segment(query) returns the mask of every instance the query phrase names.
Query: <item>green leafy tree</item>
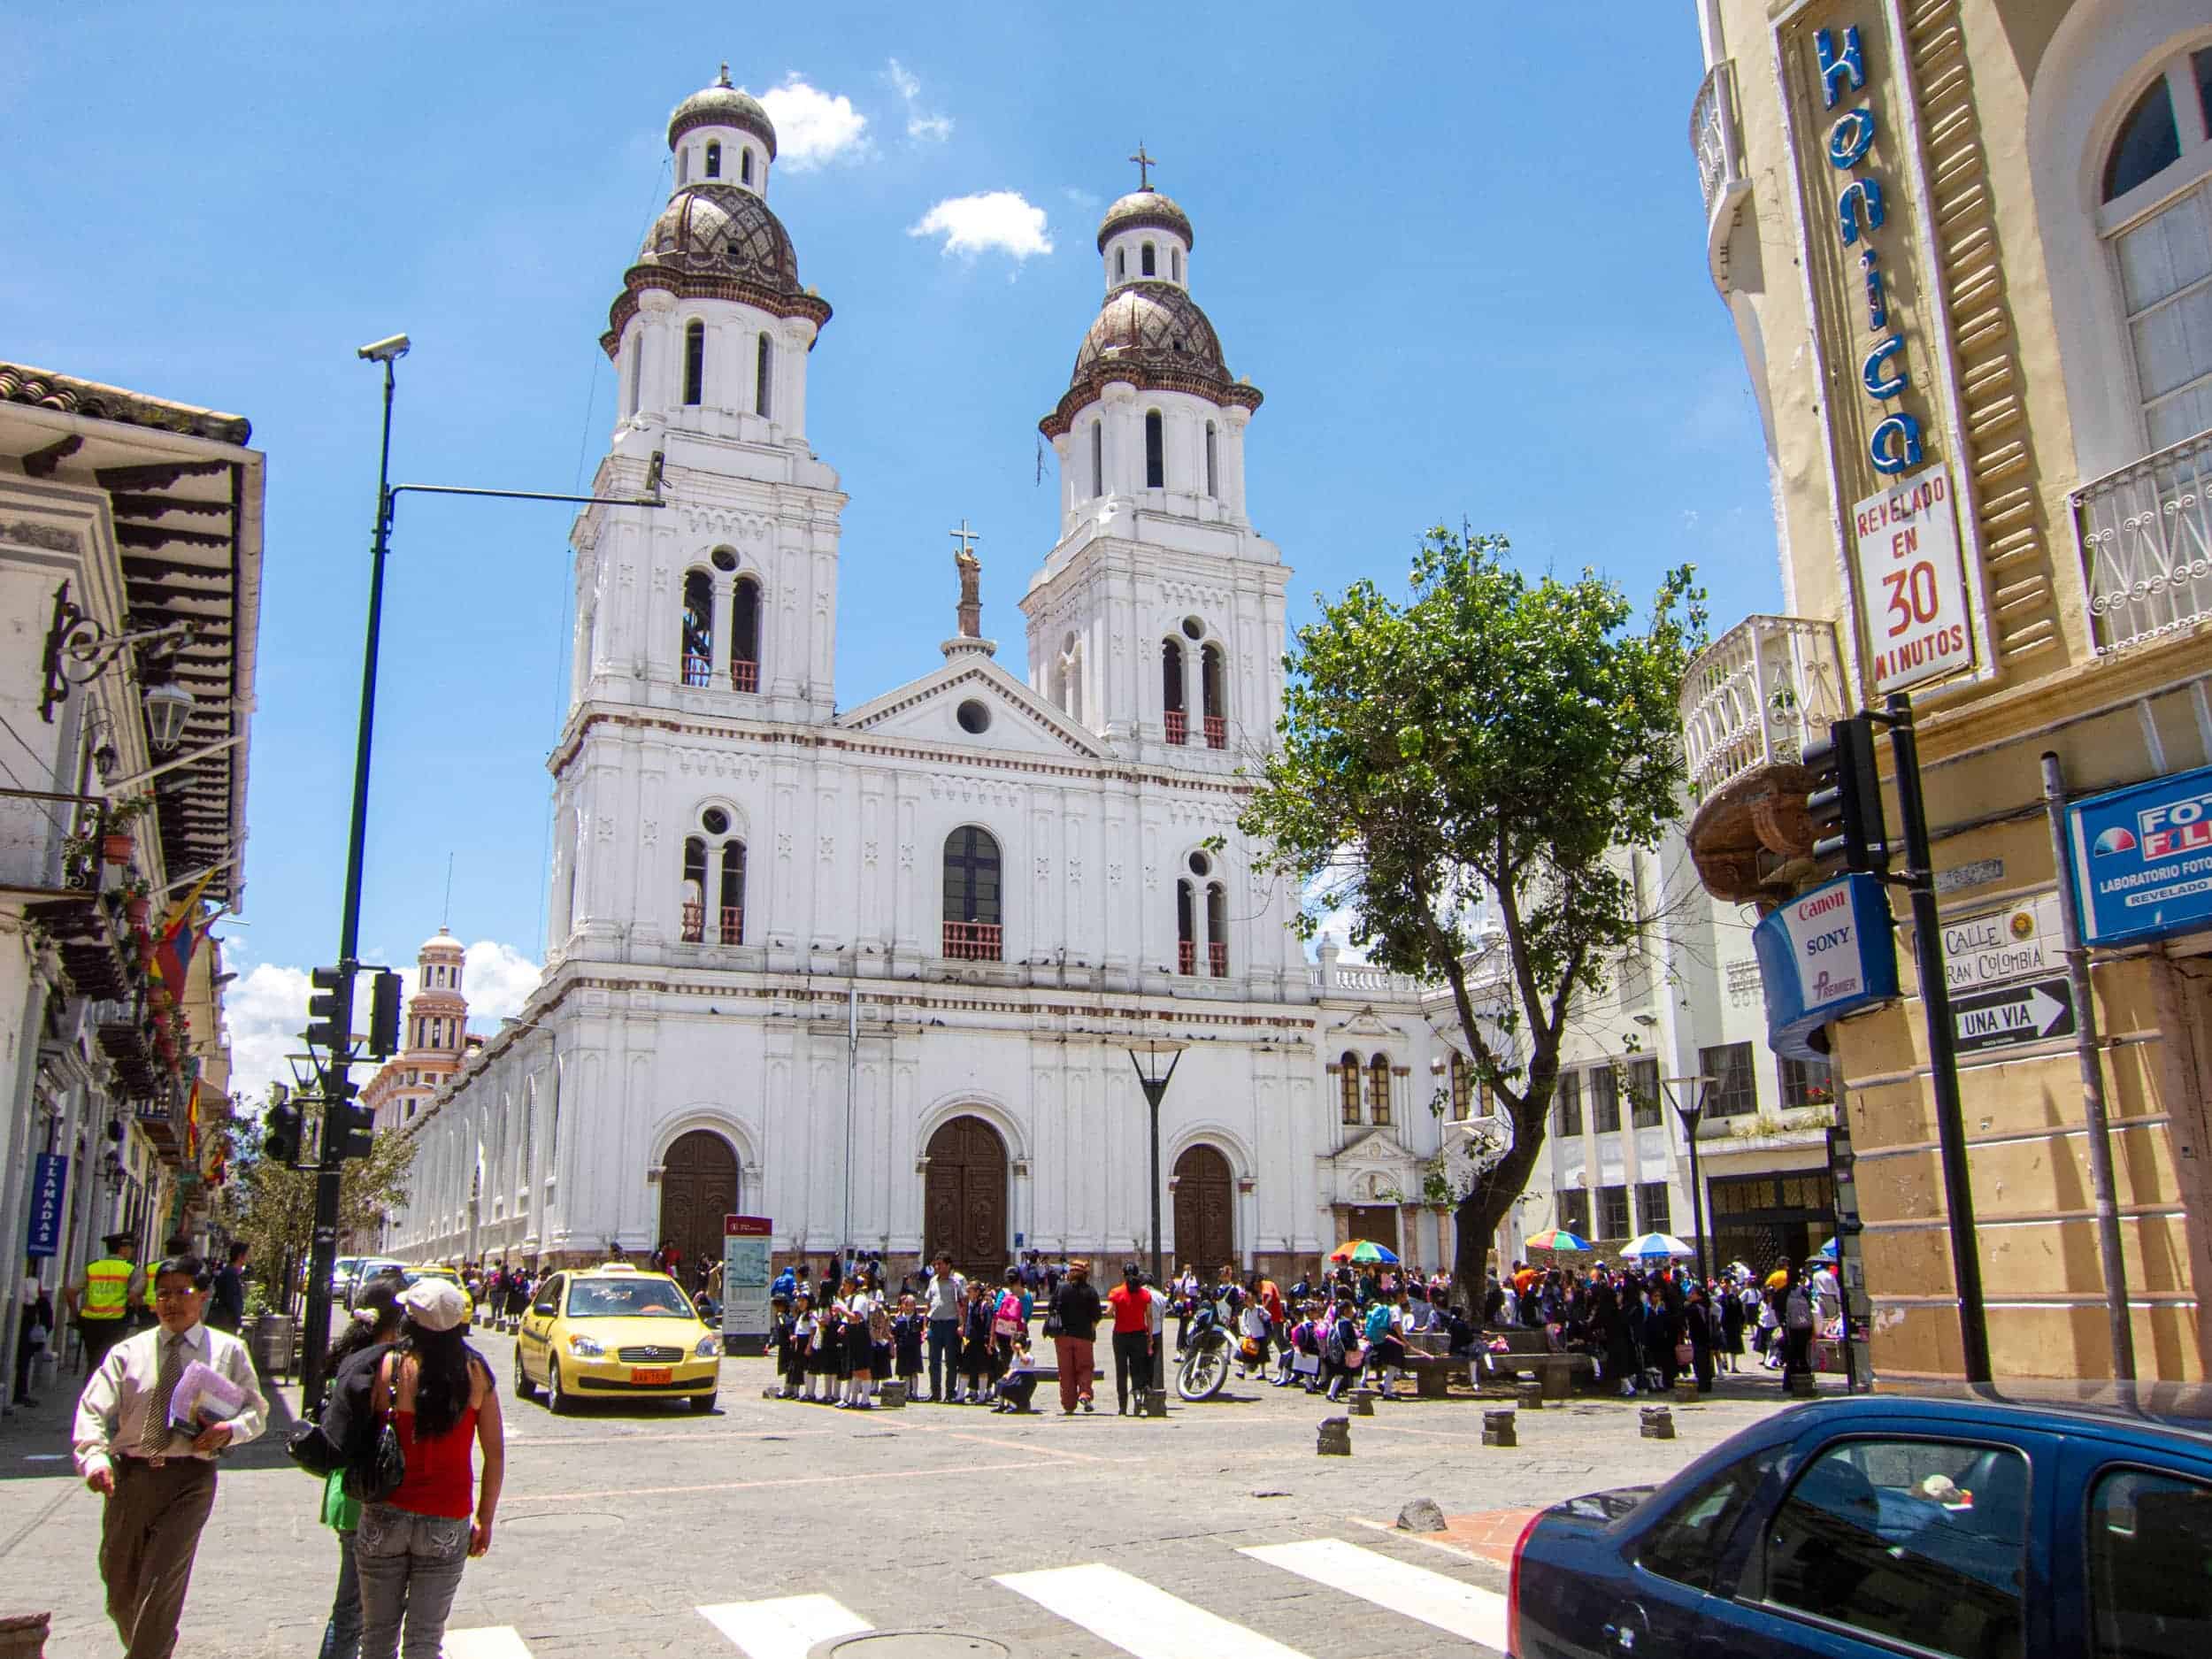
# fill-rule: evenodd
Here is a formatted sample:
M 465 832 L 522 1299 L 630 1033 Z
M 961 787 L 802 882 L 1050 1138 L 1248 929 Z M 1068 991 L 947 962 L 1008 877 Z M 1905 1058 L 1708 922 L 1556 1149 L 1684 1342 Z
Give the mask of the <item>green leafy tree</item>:
M 248 1243 L 257 1277 L 280 1289 L 269 1300 L 282 1306 L 297 1280 L 298 1264 L 307 1259 L 313 1227 L 315 1173 L 295 1169 L 263 1156 L 261 1119 L 241 1118 L 233 1122 L 234 1157 L 230 1179 L 220 1191 L 221 1220 L 232 1237 Z M 392 1208 L 406 1202 L 407 1177 L 418 1149 L 414 1139 L 388 1131 L 376 1133 L 369 1157 L 346 1160 L 341 1178 L 339 1219 L 340 1243 L 373 1238 L 377 1225 Z
M 1577 996 L 1603 987 L 1609 965 L 1646 922 L 1616 858 L 1622 847 L 1653 848 L 1679 810 L 1686 775 L 1678 737 L 1678 694 L 1686 660 L 1702 641 L 1702 595 L 1686 565 L 1667 574 L 1640 628 L 1620 589 L 1586 570 L 1578 580 L 1532 579 L 1506 565 L 1507 541 L 1436 528 L 1423 540 L 1403 601 L 1362 580 L 1297 634 L 1279 740 L 1239 825 L 1309 896 L 1299 926 L 1310 938 L 1323 914 L 1348 911 L 1351 939 L 1380 966 L 1449 985 L 1463 1047 L 1511 1136 L 1502 1154 L 1452 1179 L 1457 1239 L 1454 1280 L 1470 1303 L 1479 1296 L 1491 1238 L 1534 1167 L 1546 1135 L 1562 1041 Z M 1487 915 L 1503 935 L 1477 936 L 1476 918 Z

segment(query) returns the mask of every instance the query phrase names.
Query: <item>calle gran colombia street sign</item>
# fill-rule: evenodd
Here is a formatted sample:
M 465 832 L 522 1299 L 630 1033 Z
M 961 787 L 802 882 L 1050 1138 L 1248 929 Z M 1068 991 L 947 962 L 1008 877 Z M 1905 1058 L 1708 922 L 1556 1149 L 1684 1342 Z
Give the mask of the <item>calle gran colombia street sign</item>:
M 1950 1004 L 1956 1049 L 1962 1054 L 2072 1035 L 2076 1029 L 2076 1014 L 2070 979 L 2062 976 L 2020 982 L 1993 989 L 1954 995 Z

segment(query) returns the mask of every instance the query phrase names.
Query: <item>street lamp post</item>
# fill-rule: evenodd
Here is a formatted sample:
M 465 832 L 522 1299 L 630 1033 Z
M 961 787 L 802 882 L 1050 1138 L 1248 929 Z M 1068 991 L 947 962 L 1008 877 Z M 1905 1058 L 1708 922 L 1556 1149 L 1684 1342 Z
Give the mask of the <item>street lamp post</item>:
M 1706 1075 L 1662 1079 L 1662 1087 L 1684 1128 L 1689 1151 L 1694 1238 L 1700 1286 L 1709 1283 L 1704 1217 L 1704 1200 L 1698 1154 L 1698 1129 L 1707 1093 L 1715 1079 Z
M 1183 1050 L 1189 1045 L 1180 1040 L 1146 1038 L 1132 1042 L 1128 1050 L 1148 1108 L 1152 1283 L 1163 1283 L 1162 1181 L 1160 1162 L 1160 1107 Z

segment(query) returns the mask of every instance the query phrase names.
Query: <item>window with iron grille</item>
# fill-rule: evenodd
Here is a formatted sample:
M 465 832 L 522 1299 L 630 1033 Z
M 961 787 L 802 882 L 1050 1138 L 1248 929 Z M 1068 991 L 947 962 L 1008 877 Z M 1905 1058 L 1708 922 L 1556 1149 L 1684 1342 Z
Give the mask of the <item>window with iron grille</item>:
M 1639 1058 L 1628 1062 L 1628 1085 L 1632 1103 L 1632 1125 L 1639 1128 L 1658 1127 L 1663 1120 L 1658 1063 L 1655 1058 Z
M 1832 1105 L 1835 1097 L 1832 1068 L 1827 1062 L 1806 1062 L 1788 1056 L 1778 1057 L 1783 1104 L 1786 1109 Z
M 1340 1101 L 1340 1121 L 1346 1125 L 1358 1125 L 1362 1120 L 1362 1064 L 1356 1054 L 1347 1052 L 1340 1056 L 1339 1066 Z
M 1742 1116 L 1755 1112 L 1757 1105 L 1753 1048 L 1749 1041 L 1700 1049 L 1700 1072 L 1712 1079 L 1704 1095 L 1704 1116 L 1717 1118 Z
M 1372 1056 L 1370 1064 L 1370 1121 L 1376 1125 L 1387 1125 L 1391 1121 L 1391 1069 L 1387 1056 L 1379 1053 Z
M 1599 1237 L 1612 1240 L 1625 1239 L 1632 1236 L 1629 1188 L 1624 1185 L 1608 1185 L 1598 1189 L 1601 1223 Z
M 1562 1189 L 1557 1194 L 1558 1225 L 1579 1238 L 1586 1240 L 1590 1237 L 1590 1193 L 1586 1188 Z
M 1465 1057 L 1455 1052 L 1451 1056 L 1449 1064 L 1450 1115 L 1452 1121 L 1467 1121 L 1471 1115 L 1472 1071 Z
M 1555 1086 L 1555 1133 L 1560 1136 L 1579 1138 L 1583 1133 L 1582 1073 L 1568 1070 L 1560 1073 Z
M 1669 1185 L 1666 1181 L 1641 1182 L 1637 1187 L 1636 1200 L 1643 1232 L 1671 1232 L 1671 1203 Z
M 1600 1134 L 1619 1131 L 1621 1125 L 1619 1094 L 1619 1078 L 1610 1064 L 1591 1068 L 1587 1074 L 1592 1102 L 1592 1116 L 1594 1131 Z

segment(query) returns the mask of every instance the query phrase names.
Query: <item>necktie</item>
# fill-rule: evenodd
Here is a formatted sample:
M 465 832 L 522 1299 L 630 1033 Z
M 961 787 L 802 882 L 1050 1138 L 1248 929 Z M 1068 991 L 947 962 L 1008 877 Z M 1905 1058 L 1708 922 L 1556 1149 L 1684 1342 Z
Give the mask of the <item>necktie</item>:
M 156 1380 L 149 1402 L 148 1413 L 140 1437 L 140 1452 L 148 1457 L 161 1455 L 169 1447 L 172 1432 L 167 1420 L 170 1406 L 183 1368 L 184 1338 L 180 1334 L 167 1334 L 162 1341 Z

